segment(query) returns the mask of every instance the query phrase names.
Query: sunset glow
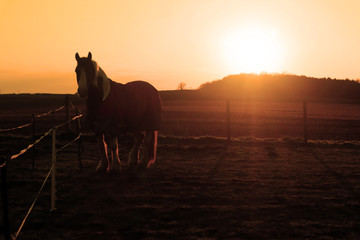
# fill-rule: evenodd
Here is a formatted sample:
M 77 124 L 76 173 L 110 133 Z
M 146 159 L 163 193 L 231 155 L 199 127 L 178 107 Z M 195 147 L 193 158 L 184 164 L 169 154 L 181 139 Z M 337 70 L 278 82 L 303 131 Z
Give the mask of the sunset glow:
M 284 47 L 281 43 L 276 32 L 268 29 L 255 27 L 250 27 L 239 32 L 234 32 L 228 35 L 223 41 L 224 61 L 226 61 L 229 66 L 229 71 L 232 73 L 237 73 L 241 72 L 248 73 L 275 72 L 281 70 L 280 67 L 283 63 L 284 53 L 283 49 Z
M 21 1 L 0 0 L 0 28 L 2 32 L 0 40 L 0 93 L 40 92 L 61 93 L 75 93 L 76 85 L 74 70 L 76 63 L 74 55 L 77 51 L 83 57 L 91 50 L 94 58 L 109 77 L 118 82 L 125 82 L 141 79 L 149 82 L 161 90 L 176 89 L 180 82 L 186 83 L 187 88 L 196 89 L 203 83 L 237 73 L 284 72 L 315 77 L 328 77 L 342 79 L 360 79 L 359 57 L 360 53 L 360 32 L 357 27 L 360 20 L 360 2 L 356 0 L 342 1 L 307 0 L 299 1 L 276 0 L 272 1 L 219 0 L 203 1 L 168 1 L 164 0 L 144 1 L 73 1 L 67 0 L 54 2 L 42 0 L 32 1 Z

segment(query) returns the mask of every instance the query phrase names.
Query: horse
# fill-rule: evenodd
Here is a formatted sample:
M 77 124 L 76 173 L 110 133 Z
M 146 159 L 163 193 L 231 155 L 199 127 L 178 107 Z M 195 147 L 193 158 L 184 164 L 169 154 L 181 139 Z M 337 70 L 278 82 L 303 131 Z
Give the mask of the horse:
M 118 83 L 110 79 L 93 59 L 90 51 L 87 57 L 80 57 L 78 53 L 75 54 L 77 65 L 75 70 L 77 79 L 78 89 L 77 91 L 80 97 L 86 98 L 86 119 L 89 125 L 94 131 L 97 139 L 100 155 L 100 160 L 96 170 L 109 172 L 112 167 L 115 157 L 121 168 L 122 164 L 119 157 L 118 148 L 118 141 L 117 137 L 124 134 L 128 134 L 132 135 L 135 141 L 128 158 L 128 165 L 132 168 L 134 167 L 147 168 L 154 164 L 156 159 L 157 143 L 157 138 L 161 125 L 161 99 L 156 88 L 144 81 L 135 81 L 124 84 Z M 144 144 L 143 158 L 139 160 L 140 152 L 140 146 Z M 111 164 L 109 160 L 108 145 L 110 145 Z

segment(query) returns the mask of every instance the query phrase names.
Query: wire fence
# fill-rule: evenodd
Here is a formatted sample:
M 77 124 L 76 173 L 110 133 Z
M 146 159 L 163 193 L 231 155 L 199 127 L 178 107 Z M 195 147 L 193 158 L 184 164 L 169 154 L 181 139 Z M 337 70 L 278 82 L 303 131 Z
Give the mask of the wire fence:
M 2 129 L 0 129 L 0 132 L 8 132 L 20 129 L 27 127 L 28 127 L 35 124 L 35 122 L 33 121 L 31 122 L 29 122 L 29 123 L 14 127 Z M 65 108 L 65 105 L 62 106 L 56 109 L 52 110 L 49 111 L 41 114 L 36 114 L 38 115 L 33 114 L 33 119 L 35 118 L 39 118 L 47 116 L 51 114 L 53 114 Z M 72 104 L 72 105 L 74 108 L 76 107 Z
M 24 128 L 32 125 L 32 122 L 19 126 L 10 128 L 2 129 L 0 129 L 0 132 L 6 132 L 15 130 Z
M 81 169 L 82 166 L 81 161 L 81 150 L 80 146 L 81 142 L 80 140 L 82 135 L 81 130 L 80 120 L 84 115 L 79 113 L 76 107 L 69 101 L 68 97 L 66 97 L 66 104 L 60 107 L 41 114 L 32 115 L 33 121 L 29 123 L 20 126 L 4 129 L 0 129 L 0 132 L 6 132 L 13 131 L 27 127 L 32 125 L 34 129 L 35 122 L 35 118 L 40 118 L 60 111 L 64 109 L 66 110 L 66 118 L 67 120 L 59 124 L 53 126 L 35 140 L 35 130 L 33 134 L 33 142 L 28 145 L 17 153 L 7 157 L 6 155 L 0 156 L 1 180 L 1 190 L 3 214 L 4 236 L 6 240 L 11 239 L 17 239 L 40 194 L 51 174 L 51 207 L 50 211 L 56 210 L 56 154 L 76 142 L 79 142 L 78 153 L 79 168 Z M 52 135 L 51 146 L 51 154 L 52 164 L 36 196 L 16 233 L 12 236 L 10 236 L 10 230 L 8 202 L 7 184 L 6 173 L 7 165 L 27 152 L 34 149 L 36 145 L 43 141 L 48 135 Z M 77 130 L 77 136 L 73 139 L 57 149 L 56 146 L 56 131 L 60 128 L 65 126 L 69 129 L 72 121 L 76 121 L 77 125 L 76 132 Z M 76 111 L 76 116 L 70 118 L 69 105 Z
M 299 101 L 287 102 L 265 101 L 253 101 L 231 100 L 227 102 L 224 100 L 200 100 L 196 101 L 188 100 L 173 100 L 169 101 L 163 101 L 161 135 L 170 136 L 195 137 L 208 136 L 226 138 L 233 140 L 266 139 L 280 140 L 312 143 L 317 141 L 345 143 L 349 142 L 360 143 L 360 104 L 355 104 L 324 102 Z

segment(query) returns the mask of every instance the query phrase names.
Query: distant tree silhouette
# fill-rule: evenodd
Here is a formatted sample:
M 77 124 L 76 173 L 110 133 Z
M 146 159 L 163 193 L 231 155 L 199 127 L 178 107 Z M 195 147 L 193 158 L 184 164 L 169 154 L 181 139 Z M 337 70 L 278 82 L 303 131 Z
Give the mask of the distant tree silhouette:
M 229 75 L 220 80 L 216 80 L 212 82 L 208 82 L 203 84 L 199 87 L 199 91 L 207 95 L 211 95 L 221 97 L 228 97 L 246 99 L 264 99 L 287 100 L 353 100 L 360 101 L 360 85 L 359 81 L 351 80 L 348 79 L 342 80 L 327 78 L 317 78 L 287 74 L 240 74 L 236 75 Z
M 186 83 L 182 82 L 180 82 L 177 88 L 177 90 L 184 90 L 186 85 Z

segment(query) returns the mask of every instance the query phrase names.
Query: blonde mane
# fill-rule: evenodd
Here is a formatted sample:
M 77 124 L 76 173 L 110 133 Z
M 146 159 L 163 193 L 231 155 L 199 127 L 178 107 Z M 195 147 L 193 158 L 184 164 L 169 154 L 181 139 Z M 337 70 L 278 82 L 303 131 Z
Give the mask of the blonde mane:
M 99 77 L 102 78 L 102 82 L 103 96 L 102 101 L 103 101 L 109 96 L 110 92 L 110 80 L 105 73 L 98 65 L 94 60 L 91 60 L 94 66 L 95 72 L 95 84 L 98 88 L 100 86 L 96 85 L 98 84 L 98 81 L 96 81 Z

